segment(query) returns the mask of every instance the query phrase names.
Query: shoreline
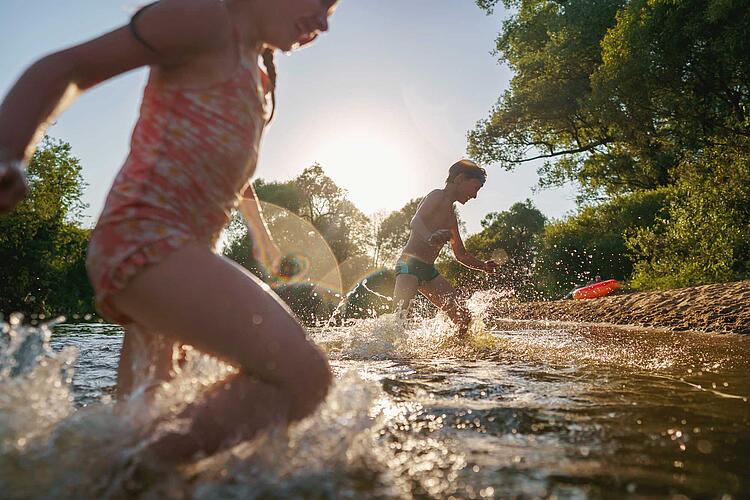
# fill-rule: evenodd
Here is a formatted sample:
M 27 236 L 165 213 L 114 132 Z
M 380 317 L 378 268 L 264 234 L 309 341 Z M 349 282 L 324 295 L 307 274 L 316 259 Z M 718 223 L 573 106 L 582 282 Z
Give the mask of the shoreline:
M 505 300 L 499 300 L 494 303 L 489 316 L 503 320 L 521 320 L 590 323 L 663 329 L 671 331 L 695 331 L 721 333 L 734 333 L 750 335 L 750 280 L 662 291 L 622 293 L 606 297 L 587 300 L 564 300 L 522 303 Z

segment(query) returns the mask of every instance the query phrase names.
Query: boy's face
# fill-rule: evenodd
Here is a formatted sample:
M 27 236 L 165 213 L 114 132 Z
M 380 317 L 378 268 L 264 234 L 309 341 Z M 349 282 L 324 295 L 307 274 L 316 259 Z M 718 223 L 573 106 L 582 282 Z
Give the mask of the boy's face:
M 466 177 L 462 174 L 457 177 L 458 196 L 457 199 L 458 203 L 464 204 L 471 199 L 475 199 L 479 190 L 480 190 L 483 184 L 479 179 Z

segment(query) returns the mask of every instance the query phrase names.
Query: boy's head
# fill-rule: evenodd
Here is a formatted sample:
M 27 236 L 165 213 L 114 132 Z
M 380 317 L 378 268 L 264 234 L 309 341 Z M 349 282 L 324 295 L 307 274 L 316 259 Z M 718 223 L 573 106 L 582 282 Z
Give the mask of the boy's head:
M 456 191 L 456 200 L 462 204 L 466 203 L 470 199 L 476 198 L 477 193 L 484 184 L 486 180 L 486 170 L 480 167 L 473 162 L 465 159 L 455 163 L 450 167 L 448 177 L 445 183 L 455 185 Z

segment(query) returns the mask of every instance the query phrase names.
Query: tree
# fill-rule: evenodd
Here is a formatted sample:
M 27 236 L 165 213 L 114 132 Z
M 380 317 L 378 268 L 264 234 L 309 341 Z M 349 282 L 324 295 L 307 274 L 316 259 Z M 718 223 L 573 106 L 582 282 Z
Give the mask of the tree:
M 297 215 L 302 215 L 302 209 L 301 204 L 303 201 L 303 197 L 299 187 L 294 181 L 280 182 L 268 182 L 260 178 L 254 181 L 253 184 L 257 197 L 261 200 L 279 206 L 288 210 Z
M 335 184 L 333 180 L 325 174 L 320 164 L 315 164 L 306 169 L 292 181 L 300 196 L 300 215 L 310 221 L 323 236 L 329 244 L 339 264 L 351 257 L 365 254 L 371 245 L 368 236 L 369 219 L 346 197 L 346 191 Z
M 546 218 L 533 204 L 530 200 L 513 204 L 507 211 L 489 213 L 482 220 L 482 231 L 466 239 L 465 245 L 468 251 L 482 260 L 492 259 L 498 251 L 502 250 L 507 254 L 508 260 L 499 270 L 496 276 L 486 276 L 482 279 L 477 279 L 477 271 L 469 269 L 452 259 L 441 263 L 441 272 L 453 282 L 462 284 L 471 291 L 484 287 L 491 287 L 515 291 L 517 296 L 524 297 L 528 296 L 532 286 L 530 279 L 536 253 L 536 243 L 545 226 Z
M 534 268 L 533 276 L 540 298 L 560 298 L 572 289 L 586 283 L 598 275 L 606 279 L 628 280 L 633 272 L 633 256 L 626 244 L 626 239 L 640 229 L 653 225 L 657 217 L 663 216 L 668 187 L 656 190 L 639 192 L 614 198 L 607 203 L 586 207 L 573 217 L 547 225 L 537 247 L 537 258 Z
M 509 91 L 504 93 L 488 119 L 481 121 L 469 135 L 469 153 L 487 163 L 497 161 L 507 169 L 540 157 L 547 161 L 540 171 L 542 185 L 555 185 L 571 180 L 578 182 L 587 197 L 603 194 L 611 196 L 668 185 L 676 179 L 670 172 L 682 159 L 714 144 L 730 144 L 750 133 L 747 111 L 750 101 L 750 4 L 742 0 L 584 0 L 573 2 L 554 0 L 507 0 L 504 5 L 517 11 L 503 24 L 497 43 L 498 54 L 515 72 Z M 490 11 L 498 2 L 479 0 L 480 7 Z
M 741 157 L 729 148 L 715 147 L 682 164 L 677 182 L 669 192 L 666 213 L 653 225 L 642 228 L 628 239 L 627 244 L 637 260 L 632 285 L 641 289 L 682 287 L 750 278 L 750 156 Z
M 349 288 L 370 270 L 370 258 L 366 253 L 372 248 L 370 220 L 348 199 L 345 191 L 326 175 L 320 165 L 314 164 L 292 180 L 284 182 L 268 182 L 258 178 L 253 184 L 259 200 L 272 204 L 285 210 L 263 210 L 269 227 L 275 228 L 277 241 L 296 242 L 309 241 L 311 246 L 304 257 L 310 268 L 308 277 L 318 285 L 288 284 L 276 289 L 283 298 L 290 298 L 288 303 L 300 318 L 310 319 L 313 310 L 319 312 L 328 310 L 328 304 L 319 304 L 314 307 L 302 308 L 306 296 L 315 297 L 332 296 L 326 288 Z M 255 261 L 252 255 L 252 244 L 241 216 L 235 212 L 227 230 L 227 243 L 223 253 L 266 281 L 273 281 L 273 277 Z M 331 283 L 321 285 L 314 276 L 323 277 L 328 276 Z M 290 219 L 302 218 L 306 223 L 300 222 L 289 224 Z M 333 273 L 341 278 L 341 282 L 334 285 Z M 309 232 L 313 229 L 318 235 Z
M 86 314 L 94 311 L 92 290 L 85 271 L 85 258 L 89 231 L 79 227 L 82 210 L 85 206 L 81 200 L 84 187 L 79 160 L 71 155 L 69 144 L 45 138 L 31 159 L 27 171 L 30 191 L 27 197 L 10 215 L 0 218 L 0 273 L 3 277 L 0 287 L 0 310 L 6 314 L 17 311 L 29 314 Z

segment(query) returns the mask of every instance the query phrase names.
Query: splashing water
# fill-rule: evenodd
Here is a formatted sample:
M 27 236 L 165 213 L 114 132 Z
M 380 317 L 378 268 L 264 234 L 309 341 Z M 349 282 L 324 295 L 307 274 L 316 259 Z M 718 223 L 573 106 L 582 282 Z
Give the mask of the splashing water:
M 92 383 L 104 373 L 112 385 L 117 356 L 103 357 L 102 352 L 119 349 L 121 330 L 87 325 L 23 326 L 17 317 L 0 328 L 0 481 L 3 498 L 400 498 L 587 497 L 666 496 L 739 498 L 750 487 L 746 466 L 750 444 L 749 380 L 750 339 L 738 336 L 595 328 L 579 325 L 504 322 L 488 316 L 492 302 L 503 298 L 494 292 L 479 292 L 467 302 L 474 318 L 469 338 L 458 342 L 452 325 L 445 317 L 401 319 L 396 314 L 354 321 L 351 325 L 313 330 L 310 335 L 327 349 L 337 379 L 325 403 L 314 415 L 285 431 L 273 429 L 253 440 L 177 468 L 149 463 L 143 451 L 160 433 L 186 425 L 174 416 L 216 381 L 235 371 L 231 366 L 191 349 L 173 381 L 158 386 L 148 399 L 143 390 L 125 403 L 112 401 L 107 388 Z M 96 400 L 80 391 L 100 386 Z M 500 326 L 488 332 L 487 323 Z
M 289 432 L 273 431 L 250 443 L 243 443 L 230 450 L 191 465 L 183 470 L 163 470 L 145 461 L 144 448 L 164 431 L 178 429 L 185 424 L 174 417 L 189 403 L 199 399 L 205 389 L 236 370 L 226 364 L 192 350 L 188 351 L 186 360 L 176 378 L 160 386 L 146 404 L 143 390 L 137 390 L 127 403 L 116 404 L 105 394 L 99 403 L 75 409 L 71 386 L 77 351 L 69 346 L 56 353 L 50 346 L 51 326 L 34 327 L 22 326 L 17 318 L 9 324 L 3 323 L 0 351 L 0 475 L 4 498 L 149 496 L 169 492 L 170 496 L 212 498 L 217 494 L 248 490 L 271 491 L 282 486 L 307 484 L 316 474 L 325 477 L 332 476 L 330 471 L 346 466 L 348 454 L 354 457 L 362 432 L 377 422 L 379 412 L 370 409 L 382 392 L 372 383 L 363 381 L 354 373 L 343 375 L 315 416 L 291 428 Z

